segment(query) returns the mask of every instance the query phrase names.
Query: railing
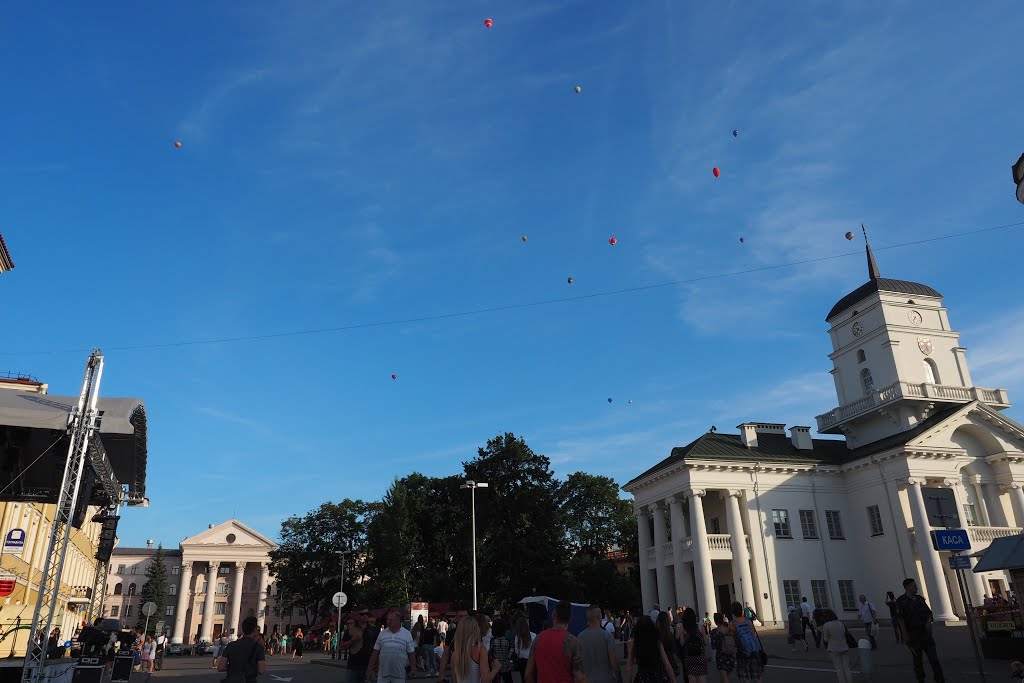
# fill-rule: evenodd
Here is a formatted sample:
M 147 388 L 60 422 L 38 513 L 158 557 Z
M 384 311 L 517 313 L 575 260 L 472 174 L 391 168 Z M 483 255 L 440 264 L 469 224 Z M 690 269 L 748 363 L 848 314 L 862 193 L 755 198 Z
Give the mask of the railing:
M 732 552 L 731 535 L 729 534 L 708 534 L 708 546 L 709 550 L 718 550 Z
M 1019 535 L 1022 531 L 1022 528 L 1010 527 L 988 527 L 972 526 L 967 529 L 972 544 L 985 544 L 990 543 L 997 538 Z
M 964 402 L 976 400 L 999 406 L 1010 406 L 1006 390 L 931 384 L 915 384 L 904 382 L 896 382 L 879 390 L 873 391 L 866 396 L 817 416 L 818 430 L 822 431 L 880 406 L 906 398 L 919 399 L 936 399 L 942 401 Z

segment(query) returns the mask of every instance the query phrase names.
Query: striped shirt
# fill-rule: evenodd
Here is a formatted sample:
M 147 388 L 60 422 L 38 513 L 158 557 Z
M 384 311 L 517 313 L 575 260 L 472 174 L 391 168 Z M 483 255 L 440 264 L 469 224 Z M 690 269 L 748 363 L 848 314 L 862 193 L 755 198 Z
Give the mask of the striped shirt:
M 415 652 L 416 647 L 410 632 L 404 627 L 395 632 L 387 628 L 381 631 L 374 646 L 374 650 L 379 651 L 378 674 L 378 680 L 390 678 L 404 679 L 406 675 L 406 669 L 409 663 L 409 654 Z

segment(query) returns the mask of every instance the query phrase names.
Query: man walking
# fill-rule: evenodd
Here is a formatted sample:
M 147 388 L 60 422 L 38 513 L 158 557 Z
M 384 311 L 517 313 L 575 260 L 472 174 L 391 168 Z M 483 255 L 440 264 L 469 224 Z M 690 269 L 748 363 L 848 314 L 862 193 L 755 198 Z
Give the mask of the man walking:
M 582 652 L 583 668 L 587 683 L 617 683 L 619 668 L 618 661 L 615 651 L 615 640 L 613 634 L 607 630 L 602 621 L 601 610 L 597 605 L 591 605 L 587 611 L 587 628 L 581 632 L 578 638 Z
M 877 644 L 875 634 L 877 626 L 877 615 L 875 609 L 871 603 L 867 601 L 866 596 L 862 594 L 859 597 L 859 607 L 858 607 L 860 619 L 864 622 L 867 635 L 871 644 L 871 649 L 877 649 Z
M 805 595 L 800 604 L 800 609 L 805 641 L 806 643 L 806 630 L 810 628 L 812 635 L 817 642 L 819 638 L 814 625 L 811 621 L 812 609 Z
M 156 638 L 156 647 L 154 667 L 156 671 L 161 671 L 163 663 L 165 650 L 167 643 L 167 637 L 166 632 L 162 631 Z
M 227 683 L 255 683 L 258 676 L 266 674 L 265 650 L 253 637 L 257 624 L 257 617 L 251 616 L 243 620 L 241 628 L 243 637 L 225 646 L 218 662 L 218 670 L 227 674 L 224 679 Z
M 944 676 L 937 655 L 936 646 L 932 633 L 933 615 L 924 598 L 918 595 L 918 587 L 914 578 L 906 578 L 903 583 L 905 593 L 896 599 L 896 608 L 904 640 L 912 652 L 914 672 L 918 683 L 924 683 L 925 677 L 922 656 L 927 655 L 935 682 L 944 683 Z
M 557 603 L 553 611 L 553 627 L 540 633 L 533 642 L 525 673 L 525 683 L 588 683 L 583 670 L 583 659 L 580 641 L 568 632 L 568 627 L 571 617 L 571 603 L 565 599 Z
M 393 610 L 387 614 L 387 628 L 381 631 L 376 640 L 367 669 L 367 680 L 373 680 L 373 673 L 377 673 L 377 683 L 403 683 L 409 673 L 415 672 L 416 666 L 415 652 L 416 648 L 410 632 L 402 626 L 402 616 L 399 611 Z

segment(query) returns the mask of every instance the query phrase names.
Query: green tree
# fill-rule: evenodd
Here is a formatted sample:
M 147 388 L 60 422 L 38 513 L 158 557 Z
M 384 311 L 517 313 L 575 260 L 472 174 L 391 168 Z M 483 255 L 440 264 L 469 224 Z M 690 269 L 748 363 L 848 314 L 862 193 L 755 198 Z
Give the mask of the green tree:
M 161 543 L 157 548 L 150 563 L 147 567 L 145 573 L 147 579 L 142 587 L 140 595 L 142 605 L 152 601 L 156 606 L 156 610 L 148 621 L 149 632 L 155 632 L 155 626 L 166 614 L 169 586 L 167 576 L 164 551 Z M 146 627 L 146 619 L 140 607 L 137 625 L 140 629 Z
M 417 538 L 409 488 L 404 480 L 395 479 L 380 503 L 373 504 L 374 514 L 367 532 L 368 543 L 367 572 L 370 576 L 369 599 L 378 605 L 397 606 L 411 601 L 413 587 L 411 579 L 425 569 L 417 564 L 419 556 Z
M 364 549 L 371 506 L 360 500 L 345 499 L 340 503 L 327 503 L 301 517 L 294 516 L 282 522 L 279 547 L 271 553 L 271 569 L 282 596 L 284 609 L 297 608 L 302 612 L 306 623 L 313 623 L 333 609 L 331 599 L 340 586 L 341 560 L 336 551 L 355 550 L 346 559 L 346 592 L 352 605 L 359 597 L 360 585 L 351 580 L 364 574 Z
M 619 485 L 609 477 L 578 472 L 570 475 L 560 487 L 559 496 L 566 544 L 573 554 L 584 554 L 595 557 L 605 557 L 609 551 L 623 549 L 631 553 L 631 559 L 636 562 L 637 530 L 632 503 L 619 497 Z

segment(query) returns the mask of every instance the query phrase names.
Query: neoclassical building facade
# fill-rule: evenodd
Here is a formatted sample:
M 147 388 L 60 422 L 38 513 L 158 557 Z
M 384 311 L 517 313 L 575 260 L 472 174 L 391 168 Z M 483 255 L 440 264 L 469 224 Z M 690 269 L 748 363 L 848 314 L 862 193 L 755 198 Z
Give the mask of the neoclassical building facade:
M 268 616 L 272 614 L 275 591 L 269 569 L 270 552 L 277 548 L 275 543 L 233 518 L 184 540 L 177 550 L 164 550 L 170 592 L 164 614 L 152 617 L 164 622 L 159 628 L 169 631 L 173 643 L 202 641 L 210 642 L 225 631 L 235 637 L 245 616 L 256 616 L 261 629 L 265 629 Z M 157 550 L 150 548 L 116 548 L 112 556 L 104 615 L 120 619 L 129 625 L 134 625 L 141 607 L 139 595 L 145 580 L 145 570 Z
M 633 496 L 638 520 L 643 608 L 687 604 L 704 611 L 723 610 L 733 599 L 751 604 L 764 622 L 782 622 L 789 606 L 806 596 L 812 604 L 831 607 L 843 618 L 855 618 L 858 594 L 882 606 L 887 590 L 899 594 L 904 577 L 915 577 L 938 619 L 953 620 L 966 613 L 949 553 L 934 550 L 929 533 L 936 528 L 967 528 L 973 552 L 983 551 L 994 538 L 1021 533 L 1024 522 L 1024 427 L 1000 412 L 1010 405 L 1006 390 L 974 386 L 957 332 L 952 329 L 940 293 L 923 284 L 882 278 L 868 246 L 869 281 L 840 300 L 827 315 L 838 407 L 817 416 L 817 432 L 842 438 L 812 439 L 811 427 L 764 422 L 743 423 L 733 435 L 710 430 L 623 486 Z M 1004 572 L 966 574 L 971 601 L 1016 590 Z

